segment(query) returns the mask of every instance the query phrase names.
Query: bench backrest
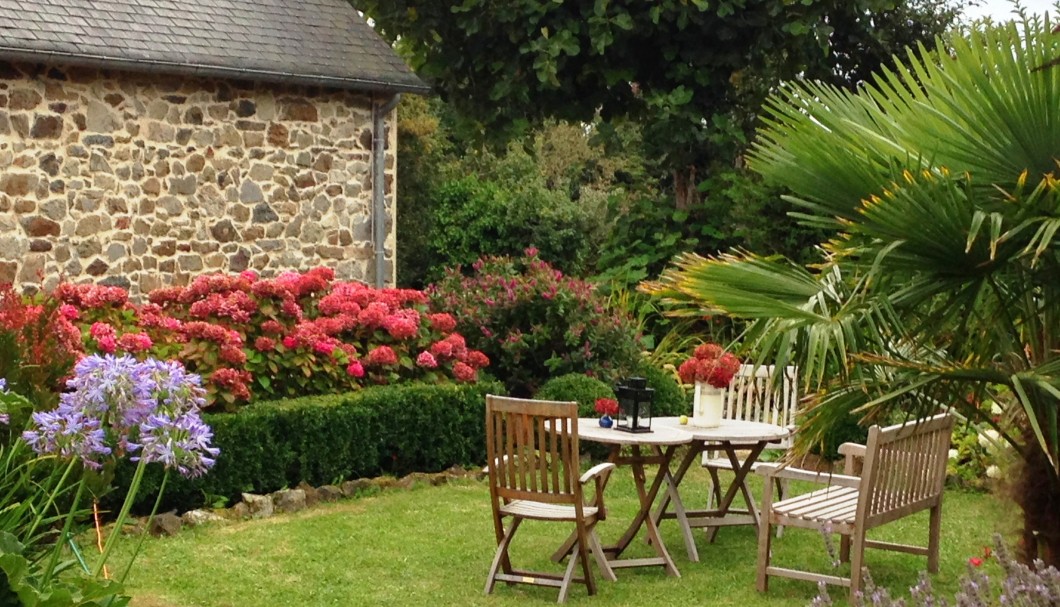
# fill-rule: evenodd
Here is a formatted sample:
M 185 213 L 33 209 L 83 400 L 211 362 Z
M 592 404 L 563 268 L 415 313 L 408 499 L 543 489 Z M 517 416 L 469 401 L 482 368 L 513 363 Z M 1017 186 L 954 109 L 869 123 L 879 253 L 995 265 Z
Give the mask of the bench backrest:
M 953 415 L 944 414 L 886 427 L 872 426 L 868 435 L 857 518 L 872 527 L 932 506 L 941 499 L 946 473 L 947 460 L 954 420 Z

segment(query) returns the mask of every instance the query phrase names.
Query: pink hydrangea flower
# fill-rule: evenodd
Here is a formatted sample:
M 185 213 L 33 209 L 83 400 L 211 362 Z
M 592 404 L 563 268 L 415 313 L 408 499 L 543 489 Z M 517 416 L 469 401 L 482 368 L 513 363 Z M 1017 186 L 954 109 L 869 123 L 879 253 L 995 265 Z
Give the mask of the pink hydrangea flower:
M 388 346 L 380 346 L 368 352 L 367 363 L 371 366 L 380 366 L 393 365 L 398 362 L 397 356 L 393 349 Z
M 426 368 L 435 368 L 439 365 L 436 359 L 429 351 L 423 351 L 417 356 L 416 363 L 418 366 Z
M 347 374 L 351 376 L 356 378 L 360 378 L 364 376 L 365 372 L 364 368 L 361 362 L 357 360 L 352 360 L 354 361 L 350 362 L 346 369 Z

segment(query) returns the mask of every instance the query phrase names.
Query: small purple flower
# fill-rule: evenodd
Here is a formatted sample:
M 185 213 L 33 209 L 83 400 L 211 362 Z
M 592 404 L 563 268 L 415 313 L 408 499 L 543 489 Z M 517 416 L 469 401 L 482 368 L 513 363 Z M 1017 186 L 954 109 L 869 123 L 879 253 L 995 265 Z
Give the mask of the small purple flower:
M 86 415 L 84 411 L 67 409 L 60 405 L 57 410 L 33 413 L 32 418 L 36 429 L 23 432 L 22 437 L 33 450 L 40 454 L 52 453 L 67 457 L 75 457 L 81 460 L 86 467 L 100 469 L 102 457 L 111 454 L 111 449 L 106 445 L 104 432 L 101 428 L 100 420 Z

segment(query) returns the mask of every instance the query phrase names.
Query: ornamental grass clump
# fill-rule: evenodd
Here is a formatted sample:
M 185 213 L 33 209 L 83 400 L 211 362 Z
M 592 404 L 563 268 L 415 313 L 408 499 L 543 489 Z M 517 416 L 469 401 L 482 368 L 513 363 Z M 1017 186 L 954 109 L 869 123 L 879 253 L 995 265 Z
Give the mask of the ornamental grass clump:
M 427 289 L 433 307 L 450 312 L 457 319 L 457 330 L 466 337 L 468 346 L 485 353 L 491 362 L 491 371 L 504 381 L 510 394 L 529 397 L 550 378 L 570 373 L 589 374 L 610 384 L 636 370 L 641 350 L 639 336 L 633 320 L 626 314 L 608 309 L 606 300 L 591 283 L 565 275 L 538 257 L 536 249 L 528 248 L 523 258 L 485 257 L 473 264 L 471 276 L 464 276 L 460 267 L 448 269 L 444 278 Z

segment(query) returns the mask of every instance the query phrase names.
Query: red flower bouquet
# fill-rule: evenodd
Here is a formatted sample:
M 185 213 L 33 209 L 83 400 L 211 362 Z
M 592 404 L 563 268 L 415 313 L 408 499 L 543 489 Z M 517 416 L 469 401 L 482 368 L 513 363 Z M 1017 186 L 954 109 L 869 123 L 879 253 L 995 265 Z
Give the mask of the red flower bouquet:
M 595 410 L 598 414 L 612 416 L 619 414 L 619 406 L 617 400 L 608 398 L 598 398 L 595 402 Z
M 693 356 L 679 366 L 678 373 L 683 383 L 692 384 L 698 382 L 704 382 L 716 388 L 726 388 L 740 368 L 740 360 L 732 354 L 724 351 L 722 347 L 716 344 L 703 344 L 696 348 Z

